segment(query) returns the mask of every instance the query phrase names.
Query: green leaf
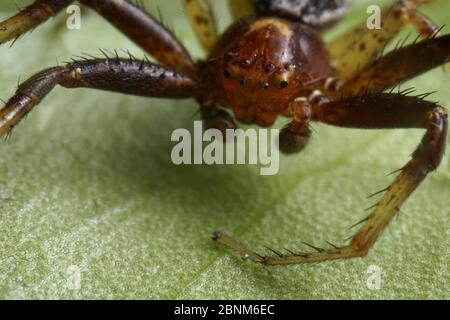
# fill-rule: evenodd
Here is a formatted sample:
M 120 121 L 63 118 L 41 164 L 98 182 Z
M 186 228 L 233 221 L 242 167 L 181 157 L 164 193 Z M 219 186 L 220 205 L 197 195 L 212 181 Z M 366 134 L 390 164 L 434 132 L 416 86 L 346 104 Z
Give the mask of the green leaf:
M 301 240 L 323 246 L 326 240 L 340 244 L 355 231 L 348 227 L 365 216 L 364 209 L 372 204 L 366 199 L 367 195 L 388 185 L 392 178 L 385 174 L 403 165 L 420 140 L 423 130 L 397 130 L 369 131 L 342 129 L 316 124 L 313 141 L 301 155 L 281 158 L 279 175 L 264 178 L 254 166 L 174 166 L 170 159 L 170 133 L 177 128 L 192 128 L 192 119 L 198 108 L 193 100 L 178 101 L 142 98 L 85 89 L 68 90 L 59 88 L 51 93 L 14 132 L 11 140 L 0 145 L 0 220 L 0 298 L 233 298 L 272 299 L 354 298 L 449 298 L 449 251 L 450 165 L 448 154 L 439 169 L 428 178 L 402 209 L 402 214 L 392 222 L 366 258 L 306 265 L 267 268 L 245 261 L 214 244 L 210 239 L 212 230 L 225 229 L 255 248 L 271 247 L 301 249 Z M 66 30 L 63 19 L 49 22 L 19 39 L 11 49 L 7 44 L 0 47 L 0 96 L 5 99 L 13 94 L 18 77 L 23 80 L 38 71 L 83 52 L 98 53 L 97 48 L 129 49 L 139 58 L 142 52 L 95 13 L 83 13 L 81 30 Z M 197 58 L 201 53 L 177 1 L 147 1 L 149 10 L 155 12 L 159 5 L 166 21 Z M 450 80 L 440 67 L 403 86 L 415 86 L 419 92 L 438 91 L 429 98 L 450 106 Z M 449 24 L 450 2 L 424 7 L 425 12 L 439 24 Z M 369 265 L 376 265 L 382 269 L 381 290 L 370 290 L 367 285 Z M 365 6 L 356 9 L 335 29 L 341 31 L 365 18 Z M 214 1 L 223 27 L 230 21 L 225 4 Z M 14 9 L 3 4 L 2 18 L 9 16 Z M 72 286 L 80 271 L 80 288 Z

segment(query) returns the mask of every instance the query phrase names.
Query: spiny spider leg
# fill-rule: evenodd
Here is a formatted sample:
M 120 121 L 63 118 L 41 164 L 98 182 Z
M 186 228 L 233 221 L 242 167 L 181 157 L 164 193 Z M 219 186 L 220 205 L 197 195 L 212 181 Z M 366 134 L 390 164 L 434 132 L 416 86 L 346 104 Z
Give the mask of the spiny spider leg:
M 369 64 L 382 52 L 387 44 L 408 24 L 413 24 L 421 37 L 426 38 L 436 35 L 438 29 L 431 20 L 417 11 L 417 7 L 422 4 L 434 1 L 435 0 L 400 0 L 392 6 L 383 9 L 381 17 L 381 28 L 372 30 L 368 28 L 366 21 L 361 25 L 346 32 L 331 42 L 329 47 L 332 58 L 337 64 L 337 73 L 338 77 L 344 80 L 352 77 Z
M 229 0 L 229 5 L 231 12 L 233 16 L 236 20 L 253 15 L 254 14 L 254 10 L 252 2 L 252 0 Z
M 96 11 L 111 23 L 118 29 L 161 63 L 172 68 L 191 76 L 194 76 L 196 70 L 195 65 L 186 49 L 176 38 L 170 30 L 169 30 L 148 13 L 126 0 L 81 0 L 82 3 L 92 8 Z
M 218 38 L 218 33 L 216 21 L 210 4 L 209 0 L 183 0 L 184 5 L 194 31 L 202 46 L 205 52 L 209 54 L 216 42 Z
M 92 8 L 96 11 L 137 44 L 161 63 L 175 69 L 188 75 L 194 75 L 196 70 L 195 65 L 186 49 L 175 37 L 172 33 L 148 13 L 127 0 L 80 0 L 80 2 Z M 67 0 L 37 0 L 16 15 L 0 23 L 0 43 L 2 43 L 15 38 L 27 31 L 37 26 L 59 11 L 74 1 Z
M 313 111 L 313 120 L 344 127 L 375 129 L 382 128 L 426 128 L 426 132 L 420 144 L 413 154 L 411 159 L 402 169 L 400 173 L 385 192 L 382 198 L 359 230 L 352 239 L 349 245 L 327 249 L 316 248 L 317 252 L 305 253 L 292 251 L 285 255 L 275 251 L 276 256 L 261 256 L 250 250 L 228 235 L 222 232 L 215 232 L 214 240 L 241 254 L 265 265 L 281 265 L 306 263 L 365 256 L 383 230 L 405 201 L 431 171 L 435 170 L 439 164 L 444 152 L 448 123 L 446 110 L 435 104 L 421 99 L 400 94 L 390 94 L 386 93 L 376 94 L 367 93 L 367 94 L 321 104 L 316 106 Z
M 388 88 L 399 84 L 407 80 L 417 76 L 433 68 L 450 61 L 450 34 L 441 37 L 428 39 L 393 51 L 375 61 L 365 69 L 344 84 L 335 94 L 346 96 L 356 95 L 362 91 L 380 92 Z
M 9 134 L 16 125 L 57 85 L 69 88 L 76 88 L 83 87 L 143 96 L 156 97 L 181 98 L 193 97 L 198 91 L 198 83 L 189 77 L 171 69 L 151 63 L 137 60 L 110 58 L 112 59 L 97 59 L 71 63 L 65 66 L 49 68 L 38 73 L 19 85 L 15 94 L 0 111 L 0 135 Z

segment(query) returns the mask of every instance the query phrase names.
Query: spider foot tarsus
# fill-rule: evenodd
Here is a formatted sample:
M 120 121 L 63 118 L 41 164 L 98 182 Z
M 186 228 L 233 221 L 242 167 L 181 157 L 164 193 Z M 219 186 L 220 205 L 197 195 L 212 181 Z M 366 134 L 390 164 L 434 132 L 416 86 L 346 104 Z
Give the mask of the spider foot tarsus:
M 320 248 L 304 242 L 305 245 L 315 250 L 314 252 L 305 252 L 295 251 L 285 248 L 286 254 L 268 247 L 264 247 L 274 255 L 261 255 L 253 251 L 243 244 L 225 232 L 223 231 L 216 231 L 213 236 L 213 240 L 217 243 L 224 246 L 237 253 L 244 258 L 266 266 L 283 265 L 295 264 L 312 263 L 327 260 L 332 260 L 346 258 L 361 257 L 366 255 L 367 251 L 358 251 L 357 248 L 353 248 L 350 246 L 339 247 L 329 242 L 327 242 L 332 248 L 328 249 Z
M 254 252 L 247 247 L 236 239 L 232 237 L 224 231 L 220 230 L 214 232 L 212 238 L 215 242 L 220 244 L 238 253 L 245 259 L 249 259 L 255 262 L 263 262 L 264 259 L 265 258 Z

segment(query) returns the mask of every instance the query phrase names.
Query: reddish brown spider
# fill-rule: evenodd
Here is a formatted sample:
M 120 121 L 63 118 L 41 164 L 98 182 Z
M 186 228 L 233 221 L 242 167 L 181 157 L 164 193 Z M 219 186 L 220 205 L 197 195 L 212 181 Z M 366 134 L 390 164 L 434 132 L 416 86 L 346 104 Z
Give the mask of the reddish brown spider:
M 206 60 L 195 63 L 179 41 L 164 27 L 142 9 L 125 0 L 80 0 L 81 3 L 94 9 L 161 63 L 161 65 L 134 59 L 111 58 L 76 61 L 65 66 L 50 68 L 40 72 L 21 84 L 16 93 L 0 111 L 0 134 L 8 134 L 19 121 L 57 85 L 69 88 L 86 87 L 152 97 L 181 98 L 195 97 L 199 103 L 202 117 L 208 127 L 223 129 L 236 127 L 232 117 L 218 106 L 231 107 L 236 119 L 244 123 L 255 123 L 262 126 L 271 126 L 279 115 L 292 118 L 292 122 L 280 132 L 280 150 L 286 153 L 297 153 L 305 147 L 311 135 L 309 121 L 318 121 L 337 126 L 368 129 L 389 128 L 425 128 L 426 133 L 411 159 L 401 170 L 368 217 L 361 222 L 362 226 L 347 246 L 328 249 L 316 248 L 317 252 L 305 253 L 289 251 L 289 255 L 275 252 L 276 256 L 260 256 L 222 232 L 215 232 L 215 240 L 256 261 L 268 265 L 291 264 L 365 256 L 384 228 L 408 197 L 432 170 L 437 168 L 444 152 L 447 129 L 447 114 L 444 108 L 432 102 L 424 101 L 425 95 L 415 97 L 386 90 L 450 60 L 450 35 L 438 36 L 438 30 L 431 21 L 416 10 L 418 5 L 431 0 L 402 0 L 382 12 L 382 29 L 369 31 L 364 25 L 351 30 L 335 40 L 327 47 L 315 29 L 336 20 L 343 14 L 343 0 L 298 1 L 231 1 L 232 9 L 238 19 L 222 36 L 218 37 L 212 12 L 206 0 L 184 0 L 186 8 L 194 28 L 209 56 Z M 0 24 L 0 42 L 8 41 L 35 27 L 70 4 L 73 0 L 38 0 L 18 14 Z M 383 48 L 406 24 L 413 24 L 423 40 L 379 57 Z

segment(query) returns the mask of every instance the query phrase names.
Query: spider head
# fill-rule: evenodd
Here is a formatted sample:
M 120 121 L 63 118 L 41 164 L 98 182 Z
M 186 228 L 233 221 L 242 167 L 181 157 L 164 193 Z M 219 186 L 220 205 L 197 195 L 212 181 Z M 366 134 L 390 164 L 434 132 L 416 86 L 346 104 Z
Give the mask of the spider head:
M 253 21 L 248 21 L 247 25 L 239 27 L 244 29 L 235 36 L 225 34 L 226 43 L 221 46 L 227 49 L 221 52 L 222 57 L 219 69 L 220 87 L 225 94 L 227 104 L 232 108 L 237 119 L 245 123 L 255 122 L 263 126 L 268 126 L 273 124 L 278 115 L 285 112 L 289 103 L 306 91 L 310 83 L 326 75 L 330 72 L 328 53 L 321 39 L 309 28 L 283 19 L 273 18 L 260 18 Z

